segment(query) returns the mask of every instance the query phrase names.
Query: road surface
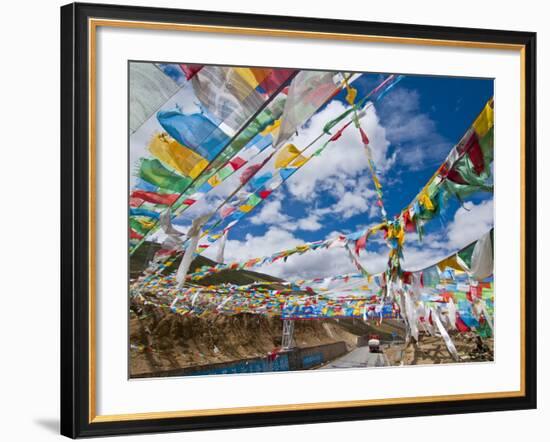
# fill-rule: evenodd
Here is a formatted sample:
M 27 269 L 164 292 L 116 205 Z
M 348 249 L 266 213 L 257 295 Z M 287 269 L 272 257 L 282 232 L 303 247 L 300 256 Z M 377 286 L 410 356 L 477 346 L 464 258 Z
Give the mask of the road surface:
M 370 367 L 381 367 L 389 365 L 387 359 L 383 353 L 371 353 L 368 346 L 362 346 L 364 347 L 360 347 L 320 368 L 323 369 L 348 368 Z

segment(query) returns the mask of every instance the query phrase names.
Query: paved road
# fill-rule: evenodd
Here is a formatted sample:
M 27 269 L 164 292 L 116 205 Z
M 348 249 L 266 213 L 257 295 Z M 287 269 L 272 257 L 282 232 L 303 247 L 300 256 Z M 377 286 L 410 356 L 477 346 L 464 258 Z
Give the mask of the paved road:
M 362 347 L 359 347 L 347 354 L 320 368 L 323 369 L 349 368 L 370 367 L 380 367 L 389 365 L 388 361 L 383 353 L 370 353 L 369 348 L 366 346 Z

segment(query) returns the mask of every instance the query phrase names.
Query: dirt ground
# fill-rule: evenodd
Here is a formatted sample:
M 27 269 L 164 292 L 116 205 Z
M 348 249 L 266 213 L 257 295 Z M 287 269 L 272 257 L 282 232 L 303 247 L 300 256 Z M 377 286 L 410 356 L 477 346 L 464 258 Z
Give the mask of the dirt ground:
M 450 354 L 442 338 L 438 336 L 429 336 L 421 333 L 418 343 L 412 342 L 407 346 L 403 344 L 396 344 L 390 347 L 385 348 L 384 351 L 391 365 L 397 366 L 403 365 L 442 364 L 456 362 Z M 452 333 L 451 331 L 450 336 L 457 350 L 461 362 L 481 362 L 494 360 L 493 338 L 484 339 L 480 341 L 475 333 L 471 332 L 467 333 Z

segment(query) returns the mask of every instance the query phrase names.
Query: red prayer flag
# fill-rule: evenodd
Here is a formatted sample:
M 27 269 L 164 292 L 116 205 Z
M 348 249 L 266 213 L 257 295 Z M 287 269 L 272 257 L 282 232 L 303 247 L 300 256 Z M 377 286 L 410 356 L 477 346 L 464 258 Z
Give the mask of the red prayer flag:
M 272 95 L 295 71 L 294 69 L 273 69 L 270 74 L 266 77 L 259 83 L 259 87 L 265 91 L 268 95 Z
M 144 237 L 132 229 L 130 229 L 130 239 L 135 239 L 140 240 Z
M 484 160 L 483 153 L 480 146 L 476 136 L 475 142 L 473 142 L 468 152 L 469 157 L 474 167 L 475 172 L 479 175 L 482 173 L 485 168 L 485 164 Z
M 164 256 L 171 255 L 173 252 L 173 250 L 167 249 L 159 249 L 155 254 L 155 256 Z
M 359 128 L 361 136 L 362 142 L 366 145 L 368 145 L 370 142 L 368 138 L 366 133 L 365 132 L 362 128 Z
M 246 168 L 243 172 L 240 177 L 240 181 L 242 185 L 246 183 L 260 170 L 263 165 L 264 164 L 255 164 Z
M 178 199 L 179 195 L 177 194 L 160 194 L 160 193 L 141 190 L 134 190 L 131 195 L 132 198 L 138 198 L 144 201 L 156 204 L 166 205 L 170 206 Z
M 356 241 L 355 246 L 355 250 L 357 255 L 359 255 L 361 249 L 364 248 L 365 248 L 367 240 L 367 234 L 365 234 L 362 236 Z
M 469 133 L 465 135 L 457 147 L 457 151 L 461 154 L 467 154 L 472 162 L 475 170 L 478 175 L 483 171 L 485 167 L 483 155 L 476 132 L 472 129 L 470 129 Z
M 447 172 L 447 179 L 448 179 L 458 184 L 468 184 L 456 169 L 452 169 Z
M 349 122 L 335 133 L 330 139 L 330 141 L 334 141 L 338 140 L 341 136 L 343 132 L 351 123 L 351 121 Z
M 220 209 L 220 215 L 223 219 L 233 213 L 236 209 L 233 207 L 229 206 L 225 206 Z
M 259 194 L 260 198 L 265 199 L 272 193 L 272 190 L 263 190 L 259 192 Z
M 456 313 L 456 326 L 459 332 L 466 332 L 470 331 L 470 329 L 464 322 L 461 318 L 459 313 L 457 311 Z
M 238 170 L 241 167 L 245 164 L 245 160 L 239 157 L 236 157 L 229 161 L 229 162 L 234 171 Z
M 412 272 L 409 272 L 405 271 L 402 276 L 403 282 L 403 283 L 408 284 L 412 284 Z
M 130 203 L 129 201 L 130 207 L 139 207 L 142 203 L 143 205 L 144 200 L 140 199 L 141 198 L 130 197 Z
M 180 64 L 180 66 L 183 71 L 185 75 L 187 80 L 189 80 L 195 76 L 203 67 L 203 65 L 197 64 Z
M 413 232 L 416 230 L 414 222 L 411 219 L 409 210 L 406 210 L 403 216 L 404 226 L 406 232 Z
M 310 91 L 305 95 L 303 100 L 305 104 L 311 104 L 318 107 L 322 105 L 326 101 L 326 97 L 339 91 L 336 89 L 335 85 L 331 84 L 323 84 L 318 87 Z

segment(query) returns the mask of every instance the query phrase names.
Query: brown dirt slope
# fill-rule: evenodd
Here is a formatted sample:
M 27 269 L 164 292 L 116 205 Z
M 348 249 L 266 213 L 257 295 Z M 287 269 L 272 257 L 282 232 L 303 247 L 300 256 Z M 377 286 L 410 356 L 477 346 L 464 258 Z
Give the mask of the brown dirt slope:
M 152 306 L 145 306 L 139 317 L 132 311 L 130 321 L 130 375 L 134 376 L 192 366 L 231 361 L 264 356 L 279 344 L 282 336 L 282 322 L 279 317 L 268 317 L 259 315 L 243 314 L 232 316 L 220 316 L 213 320 L 182 316 L 170 313 L 164 313 Z M 344 329 L 340 324 L 332 320 L 321 320 L 311 321 L 295 321 L 294 339 L 297 347 L 307 347 L 343 341 L 351 348 L 355 347 L 357 336 Z

